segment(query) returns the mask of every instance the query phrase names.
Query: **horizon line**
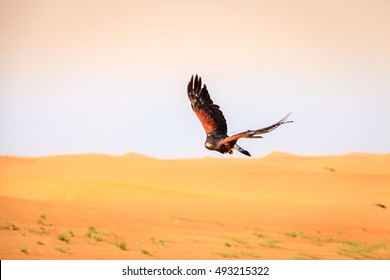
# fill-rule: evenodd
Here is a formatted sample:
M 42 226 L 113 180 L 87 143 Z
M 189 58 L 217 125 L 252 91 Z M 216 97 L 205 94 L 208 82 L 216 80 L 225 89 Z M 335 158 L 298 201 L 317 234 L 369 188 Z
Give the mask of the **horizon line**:
M 383 156 L 390 155 L 390 152 L 381 153 L 369 152 L 355 151 L 357 152 L 349 152 L 333 154 L 300 154 L 276 150 L 262 156 L 254 156 L 250 157 L 234 156 L 226 155 L 226 157 L 217 156 L 213 156 L 185 157 L 156 157 L 144 154 L 137 152 L 131 151 L 121 154 L 113 154 L 101 152 L 92 152 L 70 153 L 49 154 L 45 155 L 34 155 L 36 156 L 25 155 L 0 154 L 0 157 L 5 158 L 28 158 L 32 159 L 37 158 L 61 157 L 76 156 L 99 156 L 116 157 L 120 158 L 125 157 L 130 157 L 142 159 L 167 160 L 174 160 L 207 159 L 257 159 L 266 158 L 272 156 L 281 156 L 304 157 L 330 157 L 337 156 L 360 155 L 364 155 Z

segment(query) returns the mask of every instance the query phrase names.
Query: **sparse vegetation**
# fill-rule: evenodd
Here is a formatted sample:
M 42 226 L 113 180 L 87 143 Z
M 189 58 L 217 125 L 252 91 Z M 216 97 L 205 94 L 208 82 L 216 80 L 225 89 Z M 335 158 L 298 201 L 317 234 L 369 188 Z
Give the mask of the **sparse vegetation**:
M 162 248 L 166 247 L 165 246 L 165 241 L 163 240 L 159 240 L 159 246 Z
M 301 231 L 292 231 L 290 232 L 284 232 L 283 234 L 290 237 L 295 238 L 304 238 L 305 236 L 303 232 Z
M 122 250 L 126 251 L 127 249 L 126 243 L 122 241 L 118 242 L 116 242 L 116 247 L 117 247 Z
M 41 241 L 40 241 L 35 242 L 39 245 L 43 245 L 45 244 Z
M 259 243 L 259 245 L 263 247 L 274 248 L 279 248 L 279 246 L 275 245 L 281 242 L 277 240 L 269 237 L 264 240 L 264 241 Z
M 142 254 L 146 255 L 147 256 L 152 257 L 153 256 L 149 251 L 142 249 L 141 250 Z
M 93 239 L 98 242 L 103 240 L 103 234 L 99 232 L 97 232 L 95 227 L 91 226 L 90 228 L 89 226 L 89 230 L 86 234 L 86 237 Z
M 229 242 L 225 242 L 224 245 L 227 247 L 231 247 L 232 246 Z
M 157 242 L 157 239 L 153 237 L 151 237 L 150 240 L 151 241 L 155 244 L 158 244 L 160 248 L 164 248 L 166 245 L 166 241 L 164 240 L 158 240 Z
M 327 167 L 325 165 L 324 170 L 331 172 L 333 172 L 333 173 L 337 171 L 333 168 Z
M 21 248 L 20 251 L 25 254 L 29 254 L 28 249 L 26 248 Z
M 68 233 L 70 237 L 74 237 L 74 232 L 71 230 L 69 230 Z
M 37 220 L 38 224 L 45 225 L 47 220 L 47 219 L 46 215 L 42 214 L 39 216 L 38 222 Z
M 230 244 L 230 247 L 239 247 L 249 249 L 254 247 L 248 242 L 242 239 L 235 237 L 226 237 L 224 238 L 228 240 L 224 243 L 226 247 L 229 247 Z
M 18 229 L 15 224 L 11 224 L 10 226 L 10 230 L 18 230 Z
M 317 256 L 304 253 L 298 253 L 297 255 L 292 258 L 295 260 L 317 260 L 318 258 Z
M 12 223 L 7 221 L 3 221 L 2 223 L 1 221 L 0 228 L 2 230 L 12 230 L 12 231 L 20 229 L 16 227 L 16 225 Z
M 377 255 L 378 251 L 385 251 L 389 246 L 385 243 L 380 242 L 372 243 L 363 242 L 348 240 L 341 240 L 340 243 L 347 245 L 340 248 L 336 251 L 338 254 L 354 259 L 380 259 L 385 257 L 381 257 L 381 254 Z M 388 256 L 385 258 L 390 258 Z
M 68 238 L 67 237 L 65 234 L 60 234 L 59 236 L 58 234 L 58 239 L 61 241 L 66 242 L 64 243 L 69 243 L 70 239 Z
M 308 239 L 312 240 L 313 244 L 318 246 L 322 246 L 323 242 L 323 241 L 320 237 L 316 236 L 312 236 L 314 237 L 308 237 Z
M 69 251 L 69 249 L 67 248 L 57 247 L 53 248 L 57 251 L 58 251 L 62 253 L 68 253 Z
M 127 250 L 127 247 L 125 242 L 119 241 L 117 236 L 115 233 L 111 232 L 98 231 L 95 227 L 91 226 L 88 228 L 88 232 L 84 235 L 87 237 L 97 242 L 101 242 L 103 241 L 116 246 L 117 247 L 123 250 Z M 68 232 L 70 234 L 74 235 L 73 231 L 72 233 Z
M 301 238 L 306 239 L 312 241 L 314 245 L 321 246 L 325 243 L 334 243 L 342 245 L 335 251 L 339 254 L 353 259 L 390 259 L 390 253 L 387 251 L 390 246 L 386 243 L 382 242 L 368 243 L 368 242 L 345 239 L 336 239 L 331 237 L 323 238 L 316 236 L 307 236 L 301 231 L 298 232 L 294 231 L 292 232 L 288 232 L 282 233 L 288 236 L 294 238 Z M 315 256 L 306 255 L 301 253 L 294 257 L 294 259 L 319 259 Z
M 358 241 L 357 241 L 343 239 L 336 241 L 339 243 L 348 245 L 353 246 L 360 246 L 358 245 L 362 243 Z
M 229 253 L 221 252 L 215 252 L 214 254 L 218 255 L 224 258 L 234 258 L 238 259 L 243 258 L 260 258 L 260 256 L 256 254 L 251 252 L 242 251 L 240 252 L 233 252 Z
M 230 253 L 216 252 L 215 254 L 220 256 L 224 258 L 240 258 L 240 257 L 239 253 L 236 252 Z
M 231 237 L 229 238 L 228 239 L 236 243 L 241 245 L 245 245 L 249 243 L 241 239 L 233 237 Z
M 103 240 L 103 238 L 101 234 L 97 233 L 95 233 L 95 235 L 94 233 L 92 237 L 95 241 L 99 242 Z
M 241 256 L 245 258 L 260 258 L 260 256 L 252 252 L 247 252 L 244 251 L 240 252 Z
M 266 238 L 266 235 L 256 232 L 252 233 L 258 238 Z
M 36 230 L 36 228 L 32 228 L 28 229 L 28 232 L 36 234 L 39 233 L 37 234 L 42 234 L 47 233 L 47 231 L 45 227 L 43 226 L 38 227 Z
M 322 242 L 330 243 L 334 243 L 337 241 L 335 239 L 331 238 L 324 238 L 326 239 L 321 239 Z

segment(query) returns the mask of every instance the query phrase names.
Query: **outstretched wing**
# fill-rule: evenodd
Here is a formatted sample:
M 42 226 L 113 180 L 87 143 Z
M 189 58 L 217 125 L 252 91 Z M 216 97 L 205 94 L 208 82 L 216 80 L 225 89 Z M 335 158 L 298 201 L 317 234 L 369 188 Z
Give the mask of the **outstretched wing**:
M 202 124 L 207 134 L 208 133 L 218 129 L 220 133 L 227 135 L 227 126 L 225 118 L 219 106 L 213 103 L 208 92 L 206 85 L 202 86 L 202 82 L 201 78 L 196 75 L 195 78 L 192 76 L 190 82 L 189 80 L 187 91 L 189 99 L 190 99 L 192 108 Z
M 228 137 L 223 140 L 223 143 L 227 143 L 229 142 L 236 141 L 241 138 L 261 138 L 263 137 L 259 134 L 264 134 L 269 132 L 275 129 L 281 125 L 284 124 L 294 122 L 290 120 L 287 120 L 291 113 L 289 113 L 279 121 L 278 122 L 267 127 L 256 130 L 250 130 L 233 135 Z

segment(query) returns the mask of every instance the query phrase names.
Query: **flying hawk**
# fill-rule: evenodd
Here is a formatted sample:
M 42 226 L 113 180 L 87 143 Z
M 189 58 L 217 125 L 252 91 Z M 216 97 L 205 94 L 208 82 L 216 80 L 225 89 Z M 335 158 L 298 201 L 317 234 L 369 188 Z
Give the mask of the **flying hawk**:
M 227 124 L 224 116 L 219 106 L 213 103 L 208 92 L 206 85 L 202 85 L 201 77 L 196 76 L 192 76 L 188 84 L 187 91 L 191 104 L 193 110 L 199 119 L 203 126 L 207 135 L 206 138 L 205 147 L 210 150 L 214 150 L 223 154 L 227 153 L 232 154 L 234 149 L 247 156 L 251 156 L 249 152 L 243 149 L 236 144 L 238 139 L 243 138 L 262 138 L 261 134 L 268 133 L 283 124 L 292 122 L 294 121 L 287 120 L 291 113 L 288 114 L 278 122 L 267 127 L 255 130 L 249 130 L 230 136 L 227 135 Z

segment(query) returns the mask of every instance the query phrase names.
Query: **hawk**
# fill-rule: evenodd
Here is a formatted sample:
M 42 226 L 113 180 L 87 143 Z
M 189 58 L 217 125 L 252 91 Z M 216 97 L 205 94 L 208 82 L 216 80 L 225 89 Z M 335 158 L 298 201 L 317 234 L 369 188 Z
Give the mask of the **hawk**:
M 223 154 L 227 153 L 232 154 L 234 149 L 247 156 L 252 156 L 249 152 L 237 145 L 238 138 L 262 138 L 261 134 L 267 133 L 275 129 L 281 125 L 292 122 L 294 121 L 288 120 L 288 118 L 291 113 L 289 113 L 279 121 L 267 127 L 255 130 L 248 130 L 234 135 L 228 136 L 227 131 L 227 125 L 226 120 L 219 106 L 213 103 L 212 99 L 211 99 L 205 83 L 202 88 L 202 79 L 196 75 L 195 77 L 192 75 L 187 88 L 188 96 L 193 110 L 199 119 L 206 132 L 206 138 L 205 147 L 210 150 L 214 150 Z

